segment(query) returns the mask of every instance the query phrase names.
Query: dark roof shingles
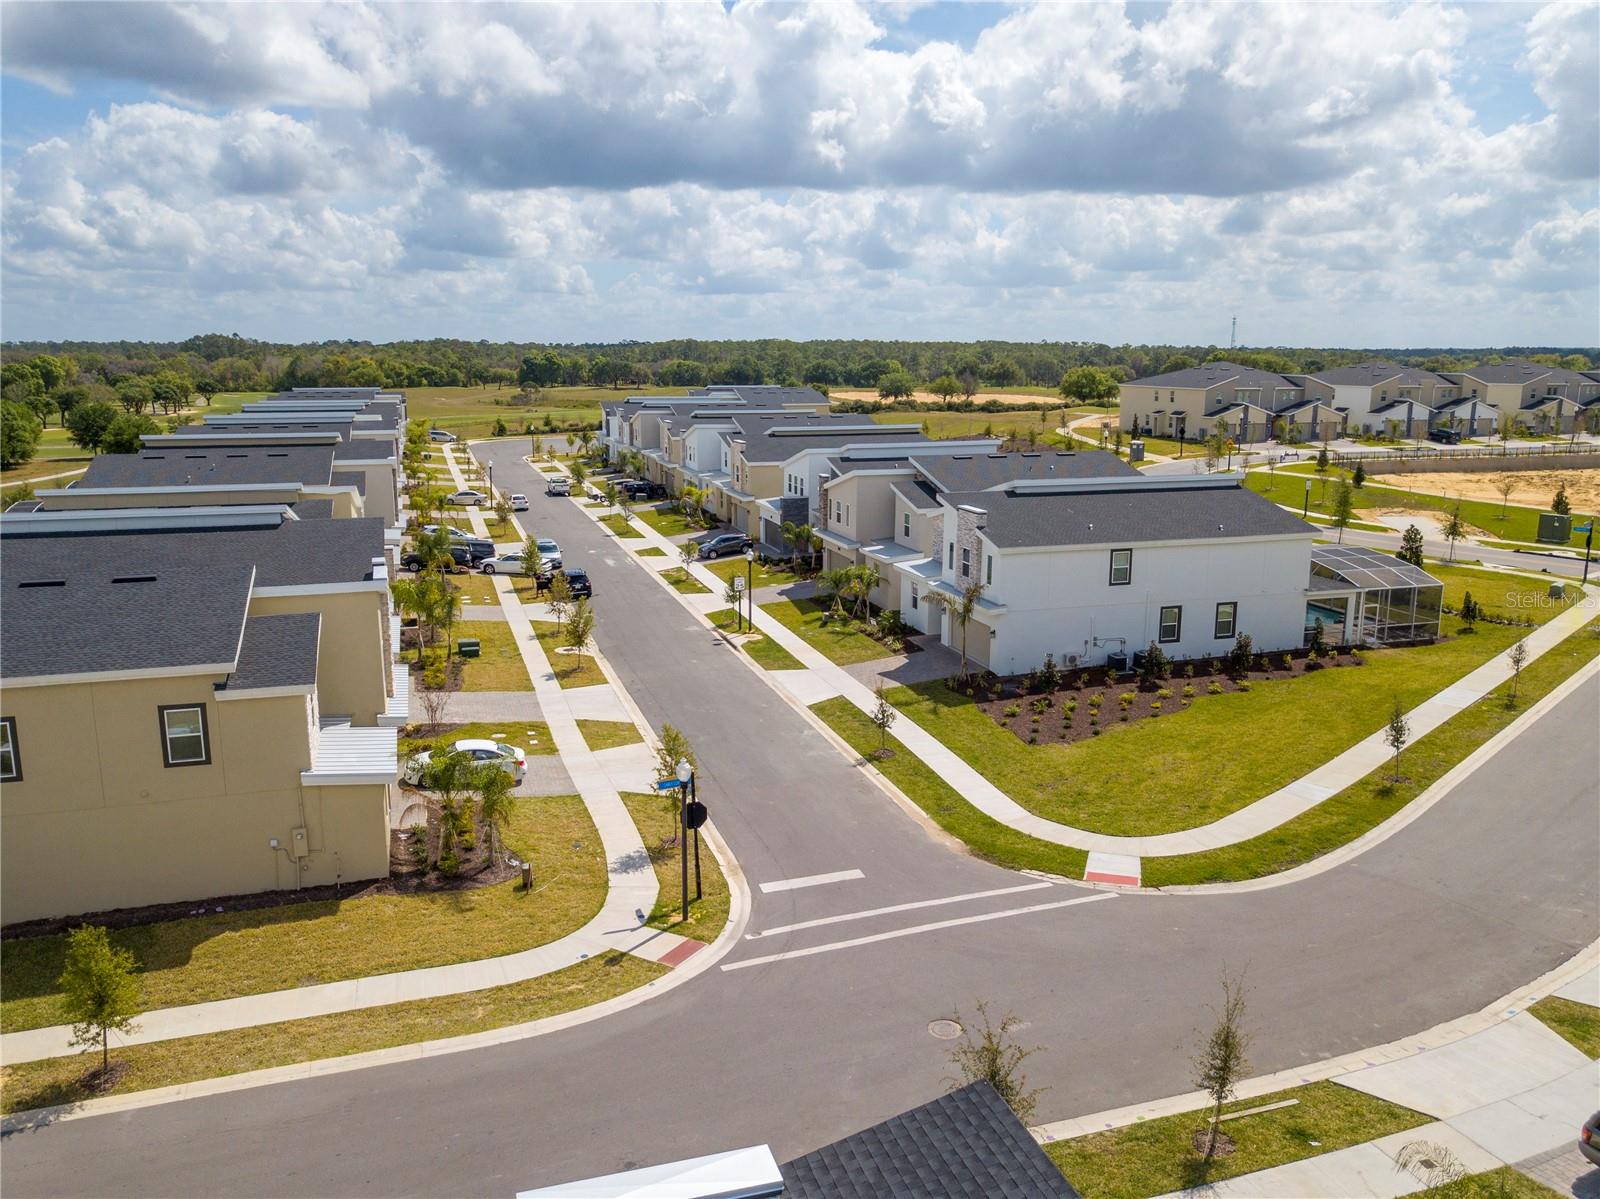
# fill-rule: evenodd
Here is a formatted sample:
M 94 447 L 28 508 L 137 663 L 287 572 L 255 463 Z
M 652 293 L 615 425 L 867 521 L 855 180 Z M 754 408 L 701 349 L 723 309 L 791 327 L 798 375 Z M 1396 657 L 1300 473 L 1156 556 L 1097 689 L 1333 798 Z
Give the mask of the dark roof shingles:
M 218 685 L 217 690 L 240 691 L 282 687 L 315 685 L 317 676 L 321 615 L 314 612 L 249 617 L 245 622 L 236 666 L 224 684 Z

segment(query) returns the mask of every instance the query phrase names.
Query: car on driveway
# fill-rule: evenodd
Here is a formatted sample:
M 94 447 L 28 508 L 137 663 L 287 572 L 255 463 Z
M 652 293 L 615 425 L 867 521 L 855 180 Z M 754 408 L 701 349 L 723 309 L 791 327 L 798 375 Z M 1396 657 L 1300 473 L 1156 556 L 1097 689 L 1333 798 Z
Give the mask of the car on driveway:
M 750 548 L 753 543 L 749 537 L 738 533 L 729 533 L 714 537 L 700 544 L 699 557 L 703 559 L 712 559 L 730 554 L 741 553 Z
M 578 568 L 567 568 L 562 573 L 566 576 L 569 588 L 574 597 L 592 598 L 593 593 L 591 581 L 585 570 Z
M 452 542 L 448 547 L 456 568 L 469 569 L 476 560 L 468 543 Z M 414 548 L 401 555 L 400 568 L 412 571 L 420 571 L 424 565 L 424 558 Z
M 526 775 L 525 751 L 519 747 L 487 739 L 463 739 L 454 742 L 449 751 L 468 754 L 477 765 L 498 765 L 520 783 Z M 421 751 L 407 760 L 405 775 L 406 781 L 416 786 L 432 760 L 433 751 Z
M 547 483 L 545 494 L 549 496 L 558 496 L 563 497 L 570 496 L 571 492 L 570 480 L 563 478 L 551 478 Z
M 1596 1111 L 1583 1125 L 1579 1140 L 1579 1149 L 1585 1159 L 1595 1166 L 1600 1166 L 1600 1111 Z
M 508 551 L 486 559 L 479 563 L 479 569 L 485 574 L 501 574 L 519 576 L 526 576 L 525 561 L 522 550 Z M 543 580 L 548 578 L 549 570 L 541 564 L 537 575 Z
M 451 494 L 447 499 L 447 503 L 454 506 L 477 506 L 485 502 L 488 497 L 483 493 L 470 489 L 464 489 Z
M 559 569 L 562 565 L 562 549 L 556 541 L 546 538 L 539 538 L 537 544 L 542 562 L 545 568 L 550 570 Z
M 660 484 L 647 481 L 630 479 L 622 481 L 618 484 L 619 489 L 630 502 L 637 502 L 654 499 L 665 498 L 667 490 Z
M 425 525 L 423 531 L 430 534 L 443 529 L 449 536 L 451 545 L 463 547 L 469 551 L 473 562 L 494 556 L 495 551 L 493 542 L 488 539 L 474 536 L 463 531 L 449 526 Z
M 443 429 L 431 429 L 429 432 L 429 437 L 432 442 L 439 443 L 452 443 L 458 441 L 457 436 Z
M 514 493 L 509 496 L 509 504 L 512 511 L 529 511 L 529 506 L 528 497 L 524 494 L 518 493 Z

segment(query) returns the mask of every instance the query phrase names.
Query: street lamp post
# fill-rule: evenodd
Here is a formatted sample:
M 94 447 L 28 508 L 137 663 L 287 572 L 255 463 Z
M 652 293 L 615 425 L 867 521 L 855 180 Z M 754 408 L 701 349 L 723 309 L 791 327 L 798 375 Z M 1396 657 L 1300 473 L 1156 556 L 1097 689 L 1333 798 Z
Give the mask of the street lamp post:
M 753 593 L 753 566 L 756 556 L 753 546 L 746 550 L 745 555 L 747 566 L 746 593 L 748 604 L 749 619 L 748 623 L 750 631 L 753 631 L 753 612 L 754 608 Z
M 679 781 L 680 811 L 680 856 L 682 881 L 681 896 L 681 921 L 686 922 L 688 918 L 689 895 L 688 890 L 688 806 L 695 787 L 695 770 L 687 759 L 680 759 L 676 767 L 676 774 Z
M 1312 488 L 1312 481 L 1308 478 L 1305 482 L 1303 508 L 1302 515 L 1304 519 L 1308 512 L 1309 498 Z

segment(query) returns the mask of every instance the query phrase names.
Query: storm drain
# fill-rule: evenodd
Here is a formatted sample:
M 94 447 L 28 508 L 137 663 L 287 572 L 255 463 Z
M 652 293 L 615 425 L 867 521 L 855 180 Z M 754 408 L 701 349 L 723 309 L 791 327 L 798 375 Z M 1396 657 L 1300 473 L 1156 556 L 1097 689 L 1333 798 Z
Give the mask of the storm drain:
M 943 1040 L 953 1040 L 959 1038 L 963 1031 L 961 1025 L 953 1020 L 942 1019 L 931 1022 L 928 1026 L 928 1031 L 933 1037 Z

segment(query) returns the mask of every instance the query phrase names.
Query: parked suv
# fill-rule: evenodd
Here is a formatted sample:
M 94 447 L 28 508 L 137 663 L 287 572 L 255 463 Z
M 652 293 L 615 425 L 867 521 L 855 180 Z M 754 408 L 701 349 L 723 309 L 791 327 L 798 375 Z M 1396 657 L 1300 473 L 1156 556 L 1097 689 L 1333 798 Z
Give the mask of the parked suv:
M 737 533 L 730 533 L 717 536 L 700 544 L 699 557 L 703 559 L 710 559 L 737 553 L 742 553 L 753 545 L 752 540 L 747 536 Z
M 470 569 L 476 559 L 466 544 L 459 542 L 452 542 L 448 548 L 456 568 Z M 415 549 L 405 552 L 400 559 L 400 565 L 404 570 L 419 571 L 424 567 L 424 559 Z
M 1445 428 L 1434 428 L 1429 431 L 1428 436 L 1430 440 L 1446 445 L 1452 445 L 1459 444 L 1462 439 L 1459 431 Z
M 457 436 L 443 429 L 431 429 L 429 432 L 429 437 L 432 442 L 439 443 L 452 443 L 458 441 Z
M 562 572 L 566 577 L 571 593 L 575 597 L 591 598 L 593 594 L 591 581 L 585 570 L 578 568 L 567 568 Z
M 491 540 L 474 536 L 453 526 L 424 525 L 422 530 L 426 533 L 434 533 L 442 529 L 449 535 L 452 545 L 465 547 L 469 552 L 473 562 L 492 557 L 496 551 Z
M 545 492 L 546 496 L 558 496 L 563 497 L 570 496 L 571 492 L 570 480 L 563 478 L 551 478 L 547 484 Z
M 619 488 L 630 502 L 637 502 L 643 500 L 665 498 L 666 490 L 661 484 L 642 480 L 625 480 L 619 484 Z

